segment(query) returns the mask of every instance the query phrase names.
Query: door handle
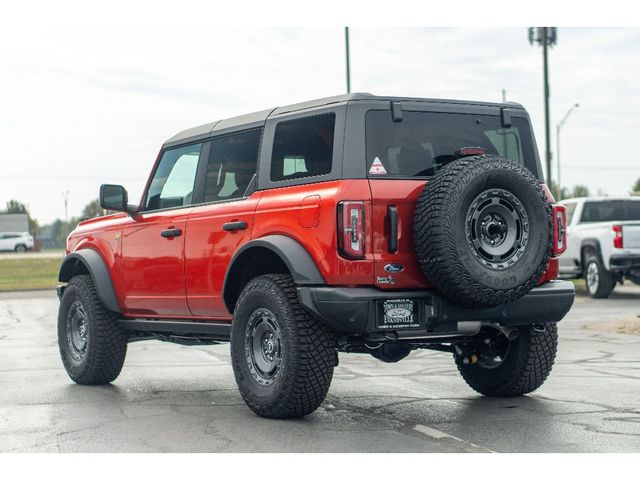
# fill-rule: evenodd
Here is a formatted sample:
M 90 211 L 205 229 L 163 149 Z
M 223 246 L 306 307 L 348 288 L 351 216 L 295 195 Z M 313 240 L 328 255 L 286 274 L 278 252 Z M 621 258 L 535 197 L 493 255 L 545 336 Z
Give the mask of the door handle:
M 233 221 L 235 222 L 231 222 L 225 223 L 223 225 L 223 229 L 224 231 L 228 231 L 243 230 L 247 228 L 247 223 L 244 221 Z
M 182 230 L 178 228 L 170 228 L 165 230 L 161 231 L 161 236 L 165 238 L 170 238 L 177 237 L 182 235 Z
M 390 230 L 390 235 L 388 241 L 388 251 L 391 253 L 396 253 L 398 250 L 398 214 L 396 206 L 388 206 L 388 214 Z

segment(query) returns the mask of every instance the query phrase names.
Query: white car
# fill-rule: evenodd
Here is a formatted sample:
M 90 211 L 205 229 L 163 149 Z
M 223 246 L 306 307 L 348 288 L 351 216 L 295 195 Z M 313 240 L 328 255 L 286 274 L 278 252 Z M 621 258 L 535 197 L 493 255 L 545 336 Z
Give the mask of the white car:
M 560 276 L 575 278 L 585 278 L 588 292 L 594 298 L 607 298 L 617 283 L 622 283 L 624 279 L 628 279 L 640 285 L 640 197 L 586 197 L 564 200 L 560 202 L 566 206 L 567 222 L 567 249 L 560 259 Z
M 34 245 L 34 238 L 27 232 L 2 232 L 0 235 L 0 251 L 7 251 L 24 252 L 33 249 Z

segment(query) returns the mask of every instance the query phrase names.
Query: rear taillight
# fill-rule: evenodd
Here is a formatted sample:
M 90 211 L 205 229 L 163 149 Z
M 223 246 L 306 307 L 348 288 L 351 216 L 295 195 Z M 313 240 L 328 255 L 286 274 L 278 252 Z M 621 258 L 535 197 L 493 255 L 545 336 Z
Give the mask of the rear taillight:
M 563 253 L 566 249 L 566 243 L 567 239 L 566 234 L 566 210 L 564 205 L 553 205 L 553 255 L 557 256 Z
M 365 233 L 364 202 L 360 201 L 346 201 L 338 203 L 338 241 L 339 253 L 346 258 L 355 259 L 362 259 L 365 255 Z
M 614 233 L 613 244 L 614 248 L 618 248 L 622 249 L 623 247 L 623 226 L 621 225 L 613 225 L 612 228 Z

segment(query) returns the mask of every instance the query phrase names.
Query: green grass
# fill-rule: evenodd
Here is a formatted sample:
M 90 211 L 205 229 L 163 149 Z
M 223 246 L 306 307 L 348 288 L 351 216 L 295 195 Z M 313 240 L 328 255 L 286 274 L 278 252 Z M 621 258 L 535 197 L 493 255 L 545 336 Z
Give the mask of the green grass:
M 57 258 L 24 258 L 22 259 L 4 259 L 0 260 L 0 291 L 6 291 L 29 290 L 55 288 L 58 282 L 57 279 L 59 270 L 61 263 L 61 259 Z

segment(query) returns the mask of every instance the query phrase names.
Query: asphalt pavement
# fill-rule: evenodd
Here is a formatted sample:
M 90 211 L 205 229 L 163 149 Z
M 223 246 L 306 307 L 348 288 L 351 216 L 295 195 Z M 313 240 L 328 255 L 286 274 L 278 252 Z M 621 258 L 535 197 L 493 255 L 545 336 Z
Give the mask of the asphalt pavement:
M 559 324 L 560 340 L 557 362 L 547 382 L 532 395 L 508 399 L 484 398 L 469 389 L 458 374 L 450 354 L 419 350 L 398 364 L 384 364 L 367 355 L 342 354 L 327 400 L 319 410 L 303 419 L 280 421 L 258 418 L 244 404 L 235 386 L 227 346 L 190 347 L 156 342 L 131 343 L 121 376 L 111 385 L 92 387 L 74 385 L 64 371 L 57 351 L 56 318 L 58 302 L 54 292 L 0 293 L 0 452 L 496 452 L 640 452 L 640 335 L 613 333 L 584 327 L 625 320 L 637 321 L 640 315 L 640 286 L 626 286 L 616 289 L 609 300 L 592 300 L 581 294 L 567 318 Z

